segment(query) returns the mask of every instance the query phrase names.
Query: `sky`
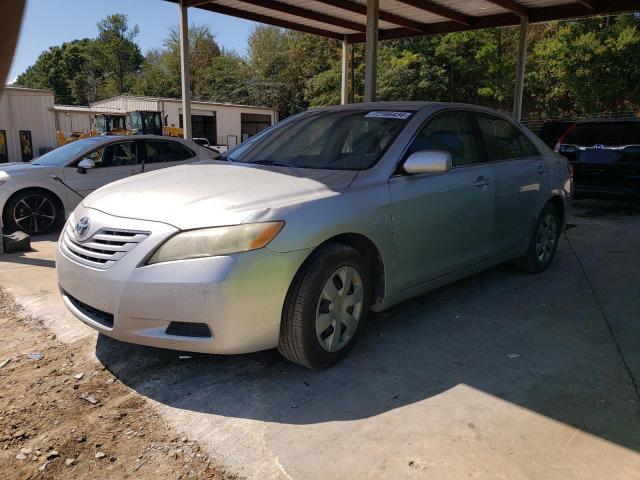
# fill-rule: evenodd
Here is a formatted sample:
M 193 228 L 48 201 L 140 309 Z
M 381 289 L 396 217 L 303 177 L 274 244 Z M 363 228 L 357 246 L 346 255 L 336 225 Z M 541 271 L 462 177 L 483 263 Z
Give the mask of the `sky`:
M 129 16 L 130 25 L 138 25 L 140 30 L 137 40 L 143 53 L 154 47 L 160 47 L 170 28 L 178 26 L 179 10 L 177 5 L 161 0 L 27 0 L 27 6 L 24 16 L 19 40 L 8 79 L 12 83 L 19 74 L 35 62 L 40 53 L 51 46 L 58 45 L 66 41 L 97 36 L 97 22 L 110 14 L 121 13 Z M 215 34 L 217 42 L 226 49 L 235 51 L 244 55 L 247 50 L 247 41 L 249 34 L 255 23 L 193 8 L 189 12 L 189 24 L 207 24 Z

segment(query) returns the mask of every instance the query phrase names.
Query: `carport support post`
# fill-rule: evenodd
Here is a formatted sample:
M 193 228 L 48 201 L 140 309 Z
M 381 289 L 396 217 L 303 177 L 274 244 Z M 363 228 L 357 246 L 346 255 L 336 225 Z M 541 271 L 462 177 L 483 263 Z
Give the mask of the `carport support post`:
M 349 85 L 349 67 L 350 59 L 349 50 L 350 46 L 347 34 L 345 35 L 342 44 L 342 54 L 341 77 L 341 97 L 340 103 L 343 105 L 348 103 L 349 93 L 348 89 Z
M 183 136 L 186 140 L 192 137 L 191 110 L 191 101 L 189 61 L 189 43 L 188 20 L 187 6 L 185 4 L 185 0 L 180 0 L 179 4 L 181 17 L 180 26 L 180 39 L 181 71 L 182 101 L 183 127 Z
M 528 41 L 529 22 L 528 18 L 522 17 L 520 25 L 520 29 L 518 55 L 516 70 L 516 75 L 514 93 L 513 116 L 514 119 L 519 122 L 521 121 L 522 111 L 524 80 Z
M 376 95 L 376 78 L 378 31 L 379 7 L 379 0 L 367 0 L 367 18 L 365 42 L 365 74 L 364 97 L 364 102 L 371 102 L 375 101 Z

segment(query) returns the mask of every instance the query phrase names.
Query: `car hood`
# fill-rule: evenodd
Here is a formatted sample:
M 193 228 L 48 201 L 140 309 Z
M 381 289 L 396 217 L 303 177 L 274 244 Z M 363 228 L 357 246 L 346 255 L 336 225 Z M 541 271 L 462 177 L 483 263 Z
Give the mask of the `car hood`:
M 318 198 L 335 194 L 347 188 L 358 172 L 271 167 L 212 161 L 204 163 L 194 163 L 147 173 L 115 182 L 94 192 L 82 202 L 85 207 L 96 209 L 111 215 L 166 223 L 182 229 L 238 224 L 243 222 L 254 213 L 267 211 L 271 209 L 295 205 Z
M 10 176 L 23 174 L 41 170 L 44 169 L 49 169 L 52 167 L 46 166 L 42 166 L 29 163 L 25 162 L 11 162 L 0 165 L 0 173 L 4 172 Z

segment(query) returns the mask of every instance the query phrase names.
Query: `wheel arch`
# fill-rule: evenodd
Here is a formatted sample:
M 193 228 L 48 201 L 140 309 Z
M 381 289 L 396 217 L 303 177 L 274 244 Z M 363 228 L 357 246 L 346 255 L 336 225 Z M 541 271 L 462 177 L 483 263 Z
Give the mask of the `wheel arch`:
M 545 206 L 549 204 L 553 205 L 559 213 L 560 217 L 560 224 L 562 229 L 566 223 L 566 218 L 565 203 L 563 199 L 560 195 L 555 194 L 546 202 Z
M 328 244 L 333 243 L 338 243 L 349 246 L 355 249 L 364 257 L 365 261 L 371 268 L 372 292 L 372 297 L 371 307 L 381 304 L 384 297 L 386 289 L 385 268 L 383 258 L 380 250 L 376 244 L 367 236 L 361 233 L 349 232 L 345 232 L 328 238 L 312 250 L 303 264 L 298 271 L 300 271 L 309 259 L 318 251 Z

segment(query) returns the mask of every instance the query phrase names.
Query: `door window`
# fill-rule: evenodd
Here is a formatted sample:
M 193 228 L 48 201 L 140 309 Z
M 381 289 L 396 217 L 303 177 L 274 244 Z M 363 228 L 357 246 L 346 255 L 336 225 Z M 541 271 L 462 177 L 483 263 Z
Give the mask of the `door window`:
M 19 134 L 21 149 L 21 158 L 23 162 L 30 162 L 33 158 L 33 147 L 32 142 L 31 131 L 20 130 Z
M 137 164 L 135 142 L 130 142 L 118 143 L 105 146 L 94 151 L 86 157 L 94 161 L 95 165 L 95 168 L 101 168 L 121 166 L 132 166 Z
M 485 142 L 487 154 L 487 161 L 498 161 L 539 156 L 540 154 L 538 150 L 528 138 L 508 121 L 498 117 L 486 114 L 477 114 L 478 123 Z
M 4 130 L 0 130 L 0 163 L 4 163 L 8 162 L 8 155 L 6 137 L 6 131 Z
M 145 163 L 157 163 L 181 161 L 193 158 L 196 155 L 190 150 L 177 142 L 148 140 L 145 143 Z
M 451 154 L 453 167 L 463 166 L 473 164 L 478 161 L 478 150 L 473 131 L 473 126 L 469 115 L 462 111 L 452 111 L 439 114 L 425 125 L 415 138 L 409 150 L 408 154 L 423 150 L 433 150 L 446 151 Z

